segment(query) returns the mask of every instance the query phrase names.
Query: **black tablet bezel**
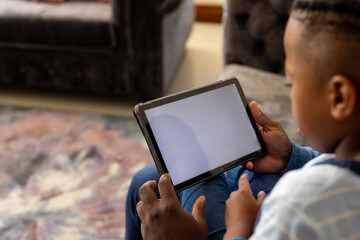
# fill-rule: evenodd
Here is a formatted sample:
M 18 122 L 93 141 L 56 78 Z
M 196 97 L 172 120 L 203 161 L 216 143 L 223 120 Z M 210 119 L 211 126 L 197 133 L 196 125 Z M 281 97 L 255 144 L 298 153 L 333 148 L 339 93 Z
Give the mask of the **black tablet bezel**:
M 260 150 L 254 152 L 234 160 L 219 167 L 197 176 L 179 184 L 174 185 L 175 191 L 180 191 L 219 174 L 247 162 L 263 156 L 267 154 L 267 148 L 255 121 L 251 113 L 251 111 L 239 82 L 236 78 L 231 78 L 229 79 L 223 80 L 207 85 L 198 88 L 192 89 L 171 95 L 143 103 L 140 103 L 135 106 L 133 112 L 144 136 L 160 175 L 168 172 L 167 168 L 155 139 L 147 118 L 145 114 L 145 110 L 149 109 L 180 100 L 192 96 L 210 91 L 233 84 L 235 85 L 249 118 L 254 131 L 256 135 L 261 148 Z

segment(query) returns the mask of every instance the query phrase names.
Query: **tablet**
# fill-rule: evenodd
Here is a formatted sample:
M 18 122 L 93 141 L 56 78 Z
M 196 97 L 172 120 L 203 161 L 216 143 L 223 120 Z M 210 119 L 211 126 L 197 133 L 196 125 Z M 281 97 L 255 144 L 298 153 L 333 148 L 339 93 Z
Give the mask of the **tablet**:
M 134 114 L 143 133 L 160 175 L 164 173 L 169 173 L 176 191 L 182 190 L 246 162 L 264 156 L 267 152 L 265 144 L 254 120 L 239 82 L 236 78 L 232 78 L 147 102 L 138 104 L 134 108 Z

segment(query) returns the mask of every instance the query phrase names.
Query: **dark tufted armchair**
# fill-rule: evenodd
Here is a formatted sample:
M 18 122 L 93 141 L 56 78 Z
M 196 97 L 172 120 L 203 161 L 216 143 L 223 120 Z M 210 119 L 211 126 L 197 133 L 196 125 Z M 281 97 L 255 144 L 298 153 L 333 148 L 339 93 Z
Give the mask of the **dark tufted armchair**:
M 237 63 L 277 73 L 284 73 L 284 63 L 283 34 L 288 17 L 288 13 L 293 0 L 227 0 L 225 8 L 223 21 L 224 27 L 224 64 Z
M 307 145 L 308 143 L 305 138 L 298 133 L 296 124 L 292 116 L 291 110 L 290 89 L 285 86 L 285 80 L 283 75 L 285 59 L 283 45 L 283 36 L 292 0 L 226 0 L 226 4 L 223 19 L 224 34 L 223 37 L 224 62 L 225 66 L 220 78 L 222 79 L 234 76 L 238 78 L 249 101 L 255 100 L 265 114 L 272 119 L 279 122 L 284 128 L 290 139 L 296 143 L 302 145 Z
M 160 96 L 170 81 L 182 57 L 185 43 L 189 34 L 193 20 L 193 0 L 112 0 L 110 4 L 105 4 L 95 0 L 68 0 L 60 4 L 45 3 L 34 0 L 0 0 L 0 85 L 30 88 L 51 89 L 68 91 L 105 94 L 146 99 Z

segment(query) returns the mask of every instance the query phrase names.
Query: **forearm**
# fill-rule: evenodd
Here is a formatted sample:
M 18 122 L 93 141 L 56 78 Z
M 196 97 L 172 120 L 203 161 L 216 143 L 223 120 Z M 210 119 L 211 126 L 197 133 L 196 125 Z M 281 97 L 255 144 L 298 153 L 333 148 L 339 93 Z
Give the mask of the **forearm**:
M 282 172 L 282 174 L 284 174 L 289 171 L 303 167 L 307 162 L 320 155 L 320 153 L 316 151 L 315 151 L 310 147 L 302 147 L 298 145 L 293 142 L 291 142 L 292 146 L 292 151 L 290 159 L 286 167 Z

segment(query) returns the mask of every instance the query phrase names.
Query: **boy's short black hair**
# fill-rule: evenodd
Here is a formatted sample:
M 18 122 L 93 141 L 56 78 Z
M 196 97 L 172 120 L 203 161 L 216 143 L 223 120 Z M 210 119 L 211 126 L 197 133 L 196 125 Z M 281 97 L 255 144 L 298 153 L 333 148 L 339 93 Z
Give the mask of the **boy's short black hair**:
M 340 28 L 336 30 L 349 31 L 355 34 L 360 34 L 360 0 L 295 0 L 292 7 L 292 11 L 295 15 L 298 20 L 305 22 L 309 25 L 315 26 L 316 25 L 323 27 L 329 26 L 331 27 Z
M 327 61 L 327 63 L 322 63 L 321 67 L 334 70 L 328 72 L 324 78 L 328 77 L 332 74 L 337 74 L 342 73 L 353 76 L 359 80 L 360 74 L 359 68 L 360 60 L 360 0 L 295 0 L 292 5 L 291 16 L 302 23 L 305 30 L 302 34 L 302 39 L 301 46 L 309 61 L 319 58 L 317 62 L 322 62 Z M 336 54 L 336 57 L 332 57 Z
M 325 12 L 329 11 L 334 12 L 341 14 L 348 14 L 358 16 L 359 7 L 360 1 L 358 0 L 294 0 L 292 8 L 294 10 L 303 10 L 314 11 Z

